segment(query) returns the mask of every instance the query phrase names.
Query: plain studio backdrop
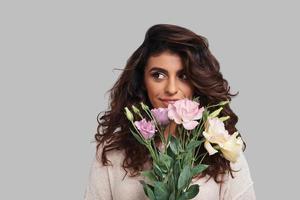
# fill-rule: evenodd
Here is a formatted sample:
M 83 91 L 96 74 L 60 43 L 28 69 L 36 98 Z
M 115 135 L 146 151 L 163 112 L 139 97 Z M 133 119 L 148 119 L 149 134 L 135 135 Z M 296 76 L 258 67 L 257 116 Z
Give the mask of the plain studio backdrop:
M 299 110 L 299 41 L 299 5 L 290 1 L 284 1 L 280 3 L 273 1 L 229 1 L 217 3 L 202 1 L 193 2 L 157 1 L 146 2 L 138 1 L 101 2 L 97 1 L 1 1 L 0 6 L 0 130 L 1 136 L 0 143 L 0 199 L 82 199 L 86 185 L 91 162 L 95 152 L 94 135 L 97 126 L 96 115 L 108 107 L 108 96 L 105 92 L 110 89 L 120 73 L 116 68 L 123 68 L 128 58 L 142 42 L 146 31 L 150 26 L 160 23 L 169 23 L 183 26 L 208 38 L 211 50 L 220 62 L 221 71 L 230 84 L 233 92 L 241 92 L 231 102 L 232 107 L 239 117 L 237 126 L 247 143 L 246 156 L 248 160 L 258 199 L 295 199 L 298 193 L 299 167 L 298 157 L 299 131 L 297 118 Z

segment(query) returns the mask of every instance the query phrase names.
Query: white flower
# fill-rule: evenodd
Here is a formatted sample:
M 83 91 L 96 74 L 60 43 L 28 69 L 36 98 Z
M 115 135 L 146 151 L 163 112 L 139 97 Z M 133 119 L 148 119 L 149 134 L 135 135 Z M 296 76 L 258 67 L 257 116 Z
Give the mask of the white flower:
M 205 124 L 205 132 L 204 130 L 203 135 L 209 143 L 221 144 L 227 141 L 229 137 L 228 131 L 226 130 L 223 122 L 218 118 L 208 118 L 207 122 Z
M 218 152 L 217 150 L 220 149 L 224 157 L 228 160 L 232 162 L 236 161 L 242 149 L 243 145 L 243 143 L 240 137 L 237 138 L 238 132 L 236 132 L 230 136 L 227 130 L 225 128 L 223 121 L 216 117 L 214 118 L 208 118 L 208 119 L 205 125 L 205 131 L 203 132 L 203 136 L 204 136 L 206 140 L 204 144 L 204 146 L 210 155 L 212 155 Z M 212 144 L 216 144 L 216 147 L 213 147 Z
M 238 160 L 239 155 L 242 150 L 243 144 L 242 139 L 239 137 L 237 137 L 238 133 L 239 132 L 235 132 L 235 133 L 231 135 L 229 139 L 221 146 L 220 145 L 220 149 L 224 157 L 228 160 L 232 162 L 236 162 L 237 158 Z

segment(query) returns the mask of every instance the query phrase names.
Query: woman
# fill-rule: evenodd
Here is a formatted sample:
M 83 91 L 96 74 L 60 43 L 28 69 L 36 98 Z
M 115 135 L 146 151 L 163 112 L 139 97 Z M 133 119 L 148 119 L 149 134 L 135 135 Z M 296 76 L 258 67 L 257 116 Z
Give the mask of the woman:
M 199 97 L 201 105 L 215 104 L 225 100 L 229 100 L 238 94 L 231 94 L 228 83 L 221 74 L 219 64 L 208 48 L 208 43 L 205 38 L 185 28 L 167 24 L 158 24 L 149 28 L 141 45 L 129 59 L 123 72 L 113 87 L 110 91 L 110 109 L 101 116 L 95 138 L 97 142 L 97 155 L 93 162 L 90 172 L 89 182 L 85 195 L 85 200 L 136 200 L 147 199 L 139 180 L 143 180 L 138 172 L 151 166 L 147 150 L 143 145 L 139 144 L 129 131 L 129 123 L 123 112 L 126 107 L 144 102 L 152 108 L 164 107 L 178 99 Z M 203 162 L 210 165 L 200 176 L 196 183 L 200 185 L 200 193 L 193 199 L 256 199 L 247 162 L 242 153 L 237 162 L 231 163 L 218 154 L 205 157 Z M 230 120 L 224 121 L 226 130 L 231 134 L 237 131 L 236 126 L 238 118 L 227 104 L 221 112 L 221 116 L 230 116 Z M 169 126 L 171 133 L 175 135 L 176 125 L 172 122 Z M 202 146 L 199 153 L 206 151 Z

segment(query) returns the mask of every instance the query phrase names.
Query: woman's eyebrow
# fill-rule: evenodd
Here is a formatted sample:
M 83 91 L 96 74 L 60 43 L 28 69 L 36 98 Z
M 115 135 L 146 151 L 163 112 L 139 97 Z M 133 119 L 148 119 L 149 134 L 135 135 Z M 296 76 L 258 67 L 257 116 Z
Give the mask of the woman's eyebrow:
M 163 68 L 155 66 L 153 67 L 149 70 L 149 72 L 154 71 L 160 71 L 166 74 L 168 74 L 168 71 Z M 184 71 L 184 69 L 180 69 L 182 70 L 178 70 L 177 73 L 178 74 Z
M 156 66 L 152 67 L 149 71 L 149 72 L 154 71 L 161 71 L 165 73 L 168 73 L 168 71 L 160 67 L 157 67 Z

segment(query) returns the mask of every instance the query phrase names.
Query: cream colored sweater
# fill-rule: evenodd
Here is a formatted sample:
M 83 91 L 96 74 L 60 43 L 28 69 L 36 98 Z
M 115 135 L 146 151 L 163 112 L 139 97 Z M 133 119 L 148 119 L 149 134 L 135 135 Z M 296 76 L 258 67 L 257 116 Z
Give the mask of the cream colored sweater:
M 142 180 L 142 177 L 133 177 L 125 176 L 125 172 L 122 166 L 124 155 L 120 150 L 108 153 L 107 157 L 114 166 L 104 166 L 94 158 L 90 169 L 89 180 L 85 191 L 84 198 L 86 200 L 144 200 L 148 199 L 145 195 L 142 186 L 138 180 Z M 236 163 L 232 164 L 232 168 L 239 171 L 233 173 L 234 177 L 233 179 L 229 174 L 224 177 L 225 181 L 222 185 L 217 183 L 212 178 L 207 181 L 208 177 L 205 177 L 194 182 L 200 185 L 200 191 L 196 197 L 192 200 L 256 200 L 253 184 L 249 170 L 248 164 L 243 153 L 240 157 Z M 102 152 L 98 151 L 99 155 Z

